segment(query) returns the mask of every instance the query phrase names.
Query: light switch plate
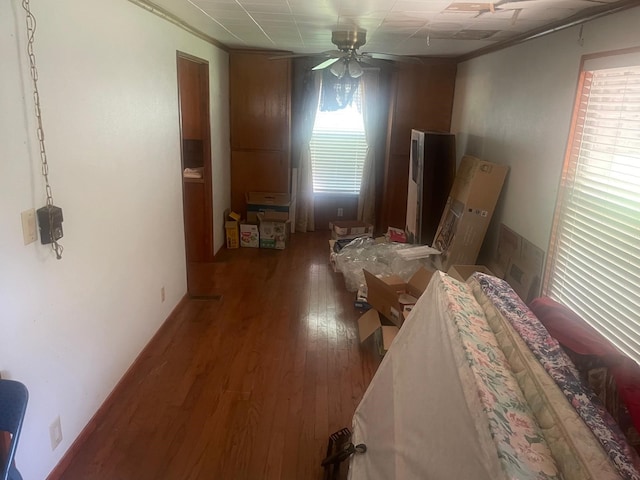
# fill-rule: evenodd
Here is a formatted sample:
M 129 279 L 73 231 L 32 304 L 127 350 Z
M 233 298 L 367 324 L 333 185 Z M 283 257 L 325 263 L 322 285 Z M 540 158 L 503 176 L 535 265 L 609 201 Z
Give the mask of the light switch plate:
M 36 241 L 37 239 L 37 231 L 35 213 L 35 209 L 32 208 L 21 213 L 22 226 L 23 234 L 24 245 L 27 245 Z
M 51 448 L 52 451 L 55 450 L 62 441 L 63 437 L 61 426 L 61 421 L 59 415 L 51 424 L 49 428 Z

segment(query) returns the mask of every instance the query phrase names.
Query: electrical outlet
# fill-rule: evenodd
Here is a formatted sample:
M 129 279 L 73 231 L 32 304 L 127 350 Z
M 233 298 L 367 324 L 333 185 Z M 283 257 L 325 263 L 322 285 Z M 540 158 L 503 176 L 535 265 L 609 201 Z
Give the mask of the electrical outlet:
M 165 288 L 163 285 L 161 288 L 161 302 L 164 302 L 165 300 Z
M 35 210 L 34 208 L 21 212 L 21 216 L 23 235 L 24 245 L 27 245 L 36 241 L 37 239 L 37 235 L 35 214 Z
M 339 217 L 343 217 L 343 208 L 338 208 L 337 211 L 337 216 Z
M 58 416 L 51 424 L 49 428 L 51 447 L 52 451 L 55 450 L 62 441 L 63 437 L 62 433 L 60 416 Z

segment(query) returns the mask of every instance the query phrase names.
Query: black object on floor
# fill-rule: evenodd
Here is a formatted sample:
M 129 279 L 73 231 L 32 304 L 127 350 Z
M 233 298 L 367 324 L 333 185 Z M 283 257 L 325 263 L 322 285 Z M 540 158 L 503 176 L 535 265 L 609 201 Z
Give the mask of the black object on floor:
M 320 464 L 324 469 L 324 480 L 338 480 L 340 471 L 340 464 L 354 453 L 366 453 L 366 445 L 362 444 L 355 445 L 350 442 L 351 436 L 351 432 L 348 428 L 344 428 L 330 435 L 327 448 L 327 453 L 325 458 Z

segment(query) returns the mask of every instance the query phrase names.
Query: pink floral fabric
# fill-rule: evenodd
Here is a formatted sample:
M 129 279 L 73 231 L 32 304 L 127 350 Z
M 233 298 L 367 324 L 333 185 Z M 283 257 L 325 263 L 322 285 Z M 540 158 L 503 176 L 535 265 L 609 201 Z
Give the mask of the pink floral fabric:
M 466 285 L 443 274 L 443 287 L 447 294 L 449 315 L 460 338 L 466 359 L 475 377 L 478 393 L 488 418 L 491 435 L 496 444 L 499 458 L 509 478 L 516 479 L 559 479 L 560 476 L 548 446 L 519 387 L 515 378 L 480 307 Z

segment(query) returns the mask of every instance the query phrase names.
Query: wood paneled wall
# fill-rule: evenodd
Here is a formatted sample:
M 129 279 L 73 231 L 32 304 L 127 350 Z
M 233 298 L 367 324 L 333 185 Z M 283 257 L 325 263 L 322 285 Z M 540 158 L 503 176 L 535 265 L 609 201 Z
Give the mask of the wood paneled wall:
M 456 62 L 447 60 L 425 60 L 425 65 L 398 64 L 393 74 L 392 81 L 384 172 L 384 182 L 380 223 L 383 231 L 389 226 L 404 228 L 406 221 L 407 190 L 410 152 L 410 137 L 412 128 L 430 131 L 450 132 L 456 72 Z
M 358 206 L 358 196 L 354 195 L 336 194 L 324 194 L 315 196 L 314 208 L 315 222 L 315 229 L 319 231 L 329 229 L 329 223 L 334 221 L 353 220 L 357 220 Z M 338 209 L 342 209 L 342 216 L 338 217 Z
M 231 209 L 246 216 L 245 193 L 252 191 L 289 192 L 290 178 L 290 170 L 291 64 L 289 59 L 269 60 L 274 52 L 232 51 L 230 55 L 230 111 L 231 157 Z
M 267 191 L 288 192 L 290 186 L 292 87 L 297 86 L 293 95 L 296 104 L 293 109 L 300 107 L 301 76 L 312 62 L 303 60 L 295 67 L 293 80 L 291 60 L 268 60 L 275 52 L 231 51 L 230 57 L 231 155 L 231 208 L 245 215 L 245 193 L 249 191 Z M 380 100 L 389 106 L 388 123 L 386 134 L 383 160 L 378 163 L 376 206 L 378 231 L 386 231 L 387 226 L 404 227 L 405 223 L 411 128 L 433 131 L 450 131 L 456 70 L 456 62 L 448 60 L 426 60 L 424 65 L 396 64 L 388 82 L 386 71 L 382 74 L 381 90 L 389 98 Z M 317 206 L 316 211 L 323 224 L 334 216 L 335 201 Z

